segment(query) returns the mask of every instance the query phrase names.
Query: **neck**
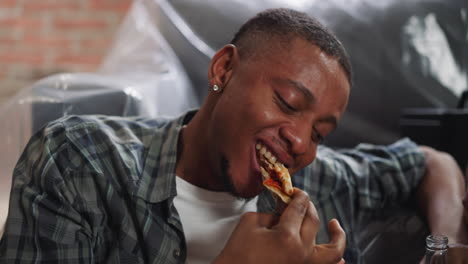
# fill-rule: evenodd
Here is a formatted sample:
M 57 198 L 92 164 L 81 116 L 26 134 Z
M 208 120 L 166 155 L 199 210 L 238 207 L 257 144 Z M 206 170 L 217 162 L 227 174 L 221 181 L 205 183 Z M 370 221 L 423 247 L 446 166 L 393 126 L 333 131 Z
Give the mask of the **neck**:
M 188 182 L 196 186 L 213 191 L 225 191 L 224 185 L 221 179 L 216 172 L 217 163 L 219 158 L 215 156 L 210 147 L 210 134 L 209 126 L 205 125 L 209 123 L 207 117 L 209 117 L 203 109 L 200 109 L 186 126 L 184 126 L 180 133 L 180 137 L 178 145 L 178 149 L 176 165 L 176 174 Z

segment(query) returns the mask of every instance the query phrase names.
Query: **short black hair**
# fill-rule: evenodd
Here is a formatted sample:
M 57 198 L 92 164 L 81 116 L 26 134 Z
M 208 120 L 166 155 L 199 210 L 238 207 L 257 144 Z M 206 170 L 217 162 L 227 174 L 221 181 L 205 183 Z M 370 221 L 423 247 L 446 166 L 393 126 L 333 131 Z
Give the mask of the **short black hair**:
M 299 37 L 317 46 L 328 55 L 337 59 L 347 76 L 351 87 L 353 77 L 352 68 L 349 56 L 341 43 L 334 34 L 325 27 L 318 21 L 305 13 L 286 8 L 276 8 L 274 9 L 268 9 L 259 13 L 242 25 L 238 32 L 234 36 L 230 43 L 239 48 L 239 53 L 243 56 L 250 54 L 255 50 L 255 38 L 275 38 L 283 43 L 287 43 L 295 37 Z

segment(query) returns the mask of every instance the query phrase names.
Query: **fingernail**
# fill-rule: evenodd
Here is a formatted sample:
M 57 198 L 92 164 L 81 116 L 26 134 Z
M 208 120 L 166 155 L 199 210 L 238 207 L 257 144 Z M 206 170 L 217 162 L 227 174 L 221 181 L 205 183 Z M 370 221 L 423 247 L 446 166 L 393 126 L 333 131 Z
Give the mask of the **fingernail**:
M 330 220 L 330 224 L 331 222 L 335 222 L 338 226 L 341 226 L 340 222 L 335 218 L 334 218 Z

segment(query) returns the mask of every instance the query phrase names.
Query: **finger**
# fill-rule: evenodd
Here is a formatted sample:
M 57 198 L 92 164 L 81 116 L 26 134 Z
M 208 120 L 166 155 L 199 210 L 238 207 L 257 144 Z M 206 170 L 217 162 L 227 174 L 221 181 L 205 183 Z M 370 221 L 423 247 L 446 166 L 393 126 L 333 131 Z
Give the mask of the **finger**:
M 275 196 L 276 205 L 275 212 L 279 215 L 281 215 L 283 213 L 287 206 L 287 204 L 282 201 L 278 196 Z
M 467 192 L 463 200 L 464 212 L 464 222 L 467 227 L 468 227 L 468 192 Z M 468 171 L 468 166 L 467 168 L 467 173 Z
M 459 264 L 464 264 L 468 263 L 468 247 L 467 245 L 457 244 L 449 244 L 449 247 L 447 255 L 448 255 L 448 263 Z
M 426 260 L 425 255 L 419 263 L 420 264 L 425 264 Z
M 314 246 L 315 244 L 315 240 L 319 229 L 320 223 L 319 217 L 316 209 L 313 203 L 309 201 L 309 207 L 304 218 L 304 220 L 301 229 L 301 236 L 302 240 L 306 246 L 307 245 Z
M 248 212 L 244 214 L 243 214 L 239 222 L 243 224 L 244 225 L 262 227 L 267 227 L 267 228 L 271 227 L 273 222 L 277 221 L 278 216 L 276 216 L 272 214 L 260 213 L 252 212 Z
M 330 238 L 330 242 L 327 244 L 317 245 L 316 250 L 317 254 L 316 255 L 317 259 L 322 259 L 324 263 L 337 263 L 342 259 L 344 252 L 346 244 L 346 236 L 344 231 L 341 227 L 339 223 L 336 219 L 332 219 L 329 223 L 328 228 Z
M 261 213 L 257 213 L 257 224 L 259 227 L 263 227 L 270 228 L 278 223 L 279 217 L 278 215 L 272 214 Z
M 302 224 L 305 215 L 309 206 L 309 198 L 307 194 L 299 189 L 295 189 L 292 199 L 286 208 L 281 216 L 277 227 L 293 234 L 299 234 Z
M 342 252 L 341 252 L 334 248 L 327 247 L 328 243 L 327 245 L 320 245 L 316 246 L 314 253 L 314 255 L 311 259 L 311 262 L 316 263 L 344 263 L 343 256 Z
M 343 255 L 346 245 L 346 235 L 340 224 L 338 220 L 334 219 L 333 219 L 329 222 L 328 227 L 328 229 L 330 237 L 330 241 L 329 244 L 330 244 L 335 248 L 339 250 Z
M 336 264 L 345 264 L 345 261 L 342 257 L 341 260 Z

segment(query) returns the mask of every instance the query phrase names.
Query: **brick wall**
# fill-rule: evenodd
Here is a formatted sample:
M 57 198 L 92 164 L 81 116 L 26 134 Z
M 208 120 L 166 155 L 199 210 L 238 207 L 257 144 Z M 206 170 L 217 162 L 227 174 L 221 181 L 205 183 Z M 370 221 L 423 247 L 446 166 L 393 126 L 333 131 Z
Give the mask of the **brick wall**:
M 96 70 L 109 47 L 115 33 L 131 3 L 131 0 L 0 0 L 0 104 L 16 93 L 20 89 L 45 76 L 59 72 L 73 72 L 92 71 Z

